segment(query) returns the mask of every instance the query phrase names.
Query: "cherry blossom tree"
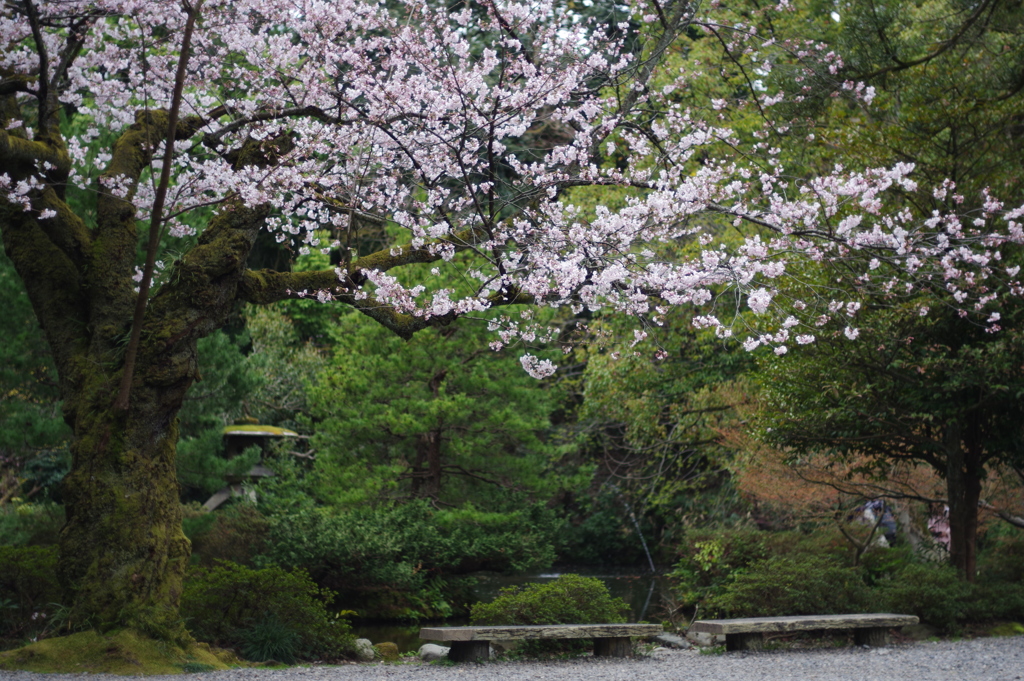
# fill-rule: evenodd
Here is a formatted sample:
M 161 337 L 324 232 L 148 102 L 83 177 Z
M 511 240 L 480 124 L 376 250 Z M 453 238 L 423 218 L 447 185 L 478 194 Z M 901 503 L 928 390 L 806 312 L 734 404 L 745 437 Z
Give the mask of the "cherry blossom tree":
M 961 216 L 957 204 L 922 221 L 900 206 L 899 189 L 913 186 L 912 166 L 834 171 L 819 177 L 790 177 L 772 141 L 789 128 L 777 105 L 802 98 L 802 79 L 835 82 L 835 94 L 860 107 L 871 103 L 871 88 L 842 80 L 842 58 L 822 43 L 776 43 L 740 21 L 718 18 L 716 2 L 632 0 L 622 21 L 592 21 L 551 0 L 485 0 L 481 3 L 347 0 L 10 0 L 0 14 L 0 229 L 56 360 L 65 419 L 74 431 L 72 470 L 65 483 L 68 522 L 61 535 L 59 569 L 75 624 L 103 629 L 125 625 L 159 638 L 188 641 L 176 607 L 190 546 L 181 531 L 175 474 L 176 414 L 189 387 L 197 380 L 196 341 L 223 324 L 233 305 L 308 297 L 350 306 L 402 337 L 464 317 L 489 315 L 496 346 L 544 339 L 531 306 L 621 310 L 636 316 L 638 343 L 672 305 L 706 306 L 695 322 L 729 337 L 741 309 L 760 314 L 779 303 L 774 284 L 794 258 L 840 263 L 853 251 L 875 254 L 859 286 L 935 289 L 977 323 L 996 329 L 999 304 L 991 280 L 1018 294 L 1017 271 L 1000 261 L 1006 244 L 1022 242 L 1021 214 L 989 196 L 975 215 Z M 792 316 L 745 332 L 748 347 L 812 343 L 816 329 L 841 322 L 854 339 L 857 302 L 842 292 L 792 304 Z M 686 96 L 700 79 L 721 77 L 671 52 L 682 33 L 715 36 L 738 64 L 763 76 L 746 91 L 703 102 Z M 338 254 L 339 265 L 320 271 L 251 270 L 245 262 L 261 229 L 300 249 L 326 249 Z M 573 190 L 587 186 L 620 187 L 626 194 L 619 206 L 585 210 L 573 204 Z M 391 244 L 376 253 L 355 248 L 367 226 L 384 230 Z M 749 233 L 734 250 L 718 243 L 721 228 L 732 223 Z M 549 375 L 556 367 L 525 353 L 521 363 L 534 377 Z M 731 111 L 753 112 L 760 126 L 732 129 Z M 157 255 L 161 241 L 176 242 L 176 256 L 161 270 Z M 685 241 L 698 245 L 685 257 L 673 246 Z

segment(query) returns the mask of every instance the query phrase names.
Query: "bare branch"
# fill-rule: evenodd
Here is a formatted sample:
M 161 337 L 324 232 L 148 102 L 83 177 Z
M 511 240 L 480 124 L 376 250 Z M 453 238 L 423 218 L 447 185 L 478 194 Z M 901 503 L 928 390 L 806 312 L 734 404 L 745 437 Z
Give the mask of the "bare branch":
M 145 313 L 162 226 L 163 209 L 169 185 L 174 153 L 174 144 L 178 131 L 178 120 L 190 50 L 190 45 L 196 19 L 204 0 L 198 0 L 194 7 L 185 2 L 187 17 L 180 51 L 165 140 L 165 155 L 159 183 L 152 210 L 146 261 L 136 303 L 130 340 L 126 352 L 123 372 L 118 395 L 115 402 L 115 409 L 123 412 L 128 410 L 130 392 Z

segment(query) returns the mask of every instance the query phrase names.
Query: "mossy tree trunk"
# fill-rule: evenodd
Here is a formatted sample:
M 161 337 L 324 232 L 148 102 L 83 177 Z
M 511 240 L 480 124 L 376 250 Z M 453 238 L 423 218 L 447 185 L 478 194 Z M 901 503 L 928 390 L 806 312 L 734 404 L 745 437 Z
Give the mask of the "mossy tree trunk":
M 18 192 L 0 191 L 0 228 L 5 250 L 17 269 L 55 359 L 65 420 L 73 430 L 72 468 L 63 485 L 68 519 L 60 538 L 59 570 L 73 624 L 104 629 L 126 626 L 165 640 L 184 641 L 189 637 L 176 611 L 190 545 L 181 531 L 175 460 L 176 415 L 191 384 L 200 379 L 196 353 L 198 340 L 221 326 L 238 303 L 269 304 L 319 290 L 356 309 L 405 339 L 424 328 L 447 325 L 457 313 L 426 318 L 398 312 L 361 293 L 367 271 L 438 262 L 444 251 L 430 244 L 391 246 L 346 263 L 341 269 L 297 272 L 246 269 L 246 260 L 271 206 L 246 206 L 235 194 L 218 197 L 216 213 L 196 243 L 171 265 L 165 282 L 155 290 L 146 308 L 127 409 L 115 407 L 137 295 L 134 278 L 139 243 L 133 199 L 138 183 L 168 133 L 169 115 L 163 110 L 142 110 L 116 140 L 97 184 L 81 188 L 94 197 L 95 224 L 87 224 L 64 199 L 73 166 L 59 125 L 58 86 L 71 86 L 64 73 L 54 73 L 49 89 L 32 89 L 28 78 L 0 69 L 0 180 Z M 221 138 L 203 139 L 202 154 L 216 153 L 233 167 L 275 165 L 294 147 L 294 139 L 286 132 L 273 139 L 247 139 L 234 148 L 223 148 Z M 226 112 L 215 108 L 208 119 L 193 115 L 176 122 L 175 139 L 190 140 Z M 532 302 L 529 297 L 510 287 L 488 297 L 491 307 Z M 480 235 L 474 227 L 451 238 L 455 251 L 471 247 Z M 18 93 L 36 93 L 32 106 L 23 112 Z M 109 186 L 127 188 L 116 196 Z
M 96 186 L 96 225 L 90 228 L 64 203 L 63 188 L 71 165 L 56 127 L 42 129 L 33 140 L 7 133 L 0 125 L 0 170 L 16 182 L 36 175 L 40 159 L 51 163 L 42 188 L 30 192 L 31 209 L 0 199 L 0 224 L 5 250 L 18 269 L 58 367 L 64 419 L 73 430 L 71 471 L 63 483 L 68 522 L 61 532 L 58 568 L 72 625 L 100 629 L 130 627 L 157 638 L 185 643 L 189 636 L 176 610 L 191 546 L 182 532 L 175 461 L 176 415 L 191 384 L 200 379 L 196 353 L 197 341 L 220 326 L 238 301 L 271 302 L 312 283 L 245 270 L 245 260 L 268 210 L 227 200 L 194 247 L 173 264 L 168 282 L 157 290 L 148 307 L 127 411 L 114 408 L 122 370 L 124 342 L 129 333 L 136 294 L 133 278 L 138 239 L 132 196 L 117 197 Z M 104 176 L 126 176 L 135 183 L 151 159 L 151 151 L 166 125 L 166 113 L 142 112 L 117 141 Z M 187 138 L 196 130 L 197 119 L 181 123 L 178 136 Z M 56 211 L 56 217 L 42 218 L 44 210 Z

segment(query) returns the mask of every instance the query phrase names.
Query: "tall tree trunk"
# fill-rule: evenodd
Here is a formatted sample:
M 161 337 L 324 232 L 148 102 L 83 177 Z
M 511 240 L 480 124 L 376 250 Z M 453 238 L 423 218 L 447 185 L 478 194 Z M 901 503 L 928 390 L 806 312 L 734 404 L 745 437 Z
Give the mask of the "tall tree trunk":
M 959 425 L 953 424 L 947 430 L 945 443 L 947 464 L 946 476 L 950 529 L 950 562 L 967 581 L 974 581 L 977 573 L 976 554 L 978 523 L 978 507 L 981 491 L 981 467 L 978 451 L 962 438 L 963 431 Z
M 412 495 L 417 498 L 439 499 L 441 488 L 442 474 L 441 433 L 438 429 L 419 434 L 417 442 L 415 470 L 413 476 Z
M 177 433 L 175 415 L 191 377 L 184 371 L 178 386 L 163 386 L 162 392 L 136 384 L 129 412 L 114 409 L 118 374 L 98 378 L 91 389 L 77 399 L 72 469 L 62 485 L 68 518 L 59 538 L 59 576 L 72 611 L 73 625 L 104 630 L 114 627 L 129 627 L 151 636 L 184 644 L 190 639 L 177 610 L 191 547 L 182 530 L 175 456 Z
M 128 198 L 97 191 L 97 227 L 89 231 L 52 189 L 45 189 L 37 200 L 58 210 L 59 218 L 44 222 L 18 206 L 0 202 L 0 223 L 5 249 L 19 273 L 52 350 L 59 375 L 65 422 L 73 429 L 72 467 L 62 486 L 68 520 L 60 535 L 58 568 L 72 627 L 107 629 L 128 626 L 152 637 L 183 644 L 191 640 L 177 610 L 190 547 L 182 531 L 175 457 L 177 434 L 176 416 L 187 390 L 198 377 L 197 341 L 221 326 L 239 299 L 252 291 L 267 299 L 267 279 L 259 273 L 246 273 L 245 260 L 268 208 L 247 208 L 239 202 L 224 207 L 209 223 L 196 245 L 173 264 L 168 281 L 155 293 L 147 307 L 127 411 L 115 409 L 118 382 L 123 372 L 124 339 L 128 335 L 136 295 L 132 278 L 136 253 L 135 210 Z M 166 115 L 159 111 L 139 113 L 137 120 L 117 141 L 107 174 L 136 179 L 148 162 L 150 142 L 166 132 Z

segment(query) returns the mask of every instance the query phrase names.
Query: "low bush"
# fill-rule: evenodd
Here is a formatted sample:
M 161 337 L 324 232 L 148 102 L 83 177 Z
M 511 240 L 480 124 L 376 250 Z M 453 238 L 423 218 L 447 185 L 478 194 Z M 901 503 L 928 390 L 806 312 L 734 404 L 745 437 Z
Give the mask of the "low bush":
M 210 567 L 221 560 L 252 566 L 256 557 L 265 550 L 270 523 L 251 503 L 232 503 L 225 508 L 212 513 L 202 510 L 198 505 L 186 507 L 183 522 L 186 534 L 192 542 L 192 563 Z
M 871 600 L 860 570 L 842 565 L 832 558 L 797 554 L 793 556 L 776 555 L 753 564 L 744 570 L 734 574 L 733 580 L 718 594 L 707 599 L 706 606 L 709 616 L 743 617 L 830 614 L 865 612 Z
M 630 609 L 622 599 L 612 597 L 605 586 L 599 579 L 571 574 L 565 574 L 548 583 L 537 583 L 503 588 L 496 599 L 489 603 L 478 603 L 472 607 L 470 617 L 472 624 L 511 625 L 618 623 L 625 622 Z
M 932 563 L 910 563 L 877 585 L 878 601 L 885 604 L 886 609 L 891 612 L 916 615 L 925 623 L 953 632 L 958 629 L 958 622 L 966 613 L 966 605 L 970 592 L 970 585 L 963 581 L 952 566 Z
M 304 567 L 317 583 L 338 592 L 346 606 L 382 618 L 400 619 L 443 618 L 465 611 L 465 588 L 459 576 L 476 570 L 521 571 L 549 566 L 554 557 L 553 540 L 557 520 L 539 505 L 506 513 L 486 513 L 470 507 L 439 511 L 420 501 L 400 505 L 339 512 L 324 508 L 308 508 L 272 516 L 267 553 L 259 559 L 264 563 Z
M 213 567 L 193 568 L 186 577 L 181 603 L 181 613 L 194 637 L 198 640 L 238 650 L 249 659 L 274 659 L 283 663 L 300 659 L 338 659 L 350 656 L 354 649 L 354 638 L 346 621 L 330 615 L 325 607 L 332 601 L 334 594 L 318 587 L 303 570 L 286 571 L 278 567 L 256 569 L 222 561 Z
M 1024 582 L 1011 583 L 998 581 L 984 581 L 969 586 L 969 592 L 964 605 L 964 618 L 969 621 L 978 622 L 1005 621 L 1024 622 Z
M 57 552 L 55 546 L 37 547 L 22 547 L 0 546 L 0 649 L 15 648 L 41 632 L 48 626 L 52 626 L 53 616 L 60 608 L 61 591 L 56 576 L 56 562 Z
M 820 528 L 812 532 L 784 532 L 766 533 L 742 529 L 693 532 L 670 578 L 682 605 L 699 609 L 702 616 L 740 617 L 827 614 L 885 611 L 917 615 L 922 622 L 954 634 L 967 622 L 1018 621 L 1024 618 L 1024 539 L 1009 532 L 986 537 L 984 553 L 980 556 L 977 584 L 966 583 L 950 565 L 925 561 L 906 543 L 887 548 L 873 546 L 860 556 L 859 565 L 840 535 L 829 528 Z
M 985 535 L 985 548 L 980 553 L 978 559 L 980 581 L 1024 584 L 1024 532 L 1017 528 L 1006 530 L 1001 527 L 997 530 L 989 530 Z
M 16 502 L 0 507 L 0 536 L 5 546 L 47 546 L 57 544 L 59 532 L 65 521 L 63 505 L 49 501 L 35 502 Z
M 706 599 L 721 593 L 724 586 L 732 581 L 735 572 L 744 570 L 748 565 L 766 558 L 769 554 L 766 542 L 768 535 L 753 528 L 737 528 L 718 531 L 695 531 L 689 532 L 679 560 L 667 576 L 672 581 L 681 606 L 685 608 L 693 608 Z
M 519 625 L 619 623 L 627 621 L 629 607 L 621 598 L 613 598 L 599 579 L 565 573 L 550 583 L 535 583 L 504 588 L 493 602 L 475 604 L 471 609 L 470 620 L 473 625 Z M 589 644 L 581 641 L 567 640 L 563 641 L 526 641 L 519 649 L 527 655 L 557 652 L 579 653 L 586 649 Z

